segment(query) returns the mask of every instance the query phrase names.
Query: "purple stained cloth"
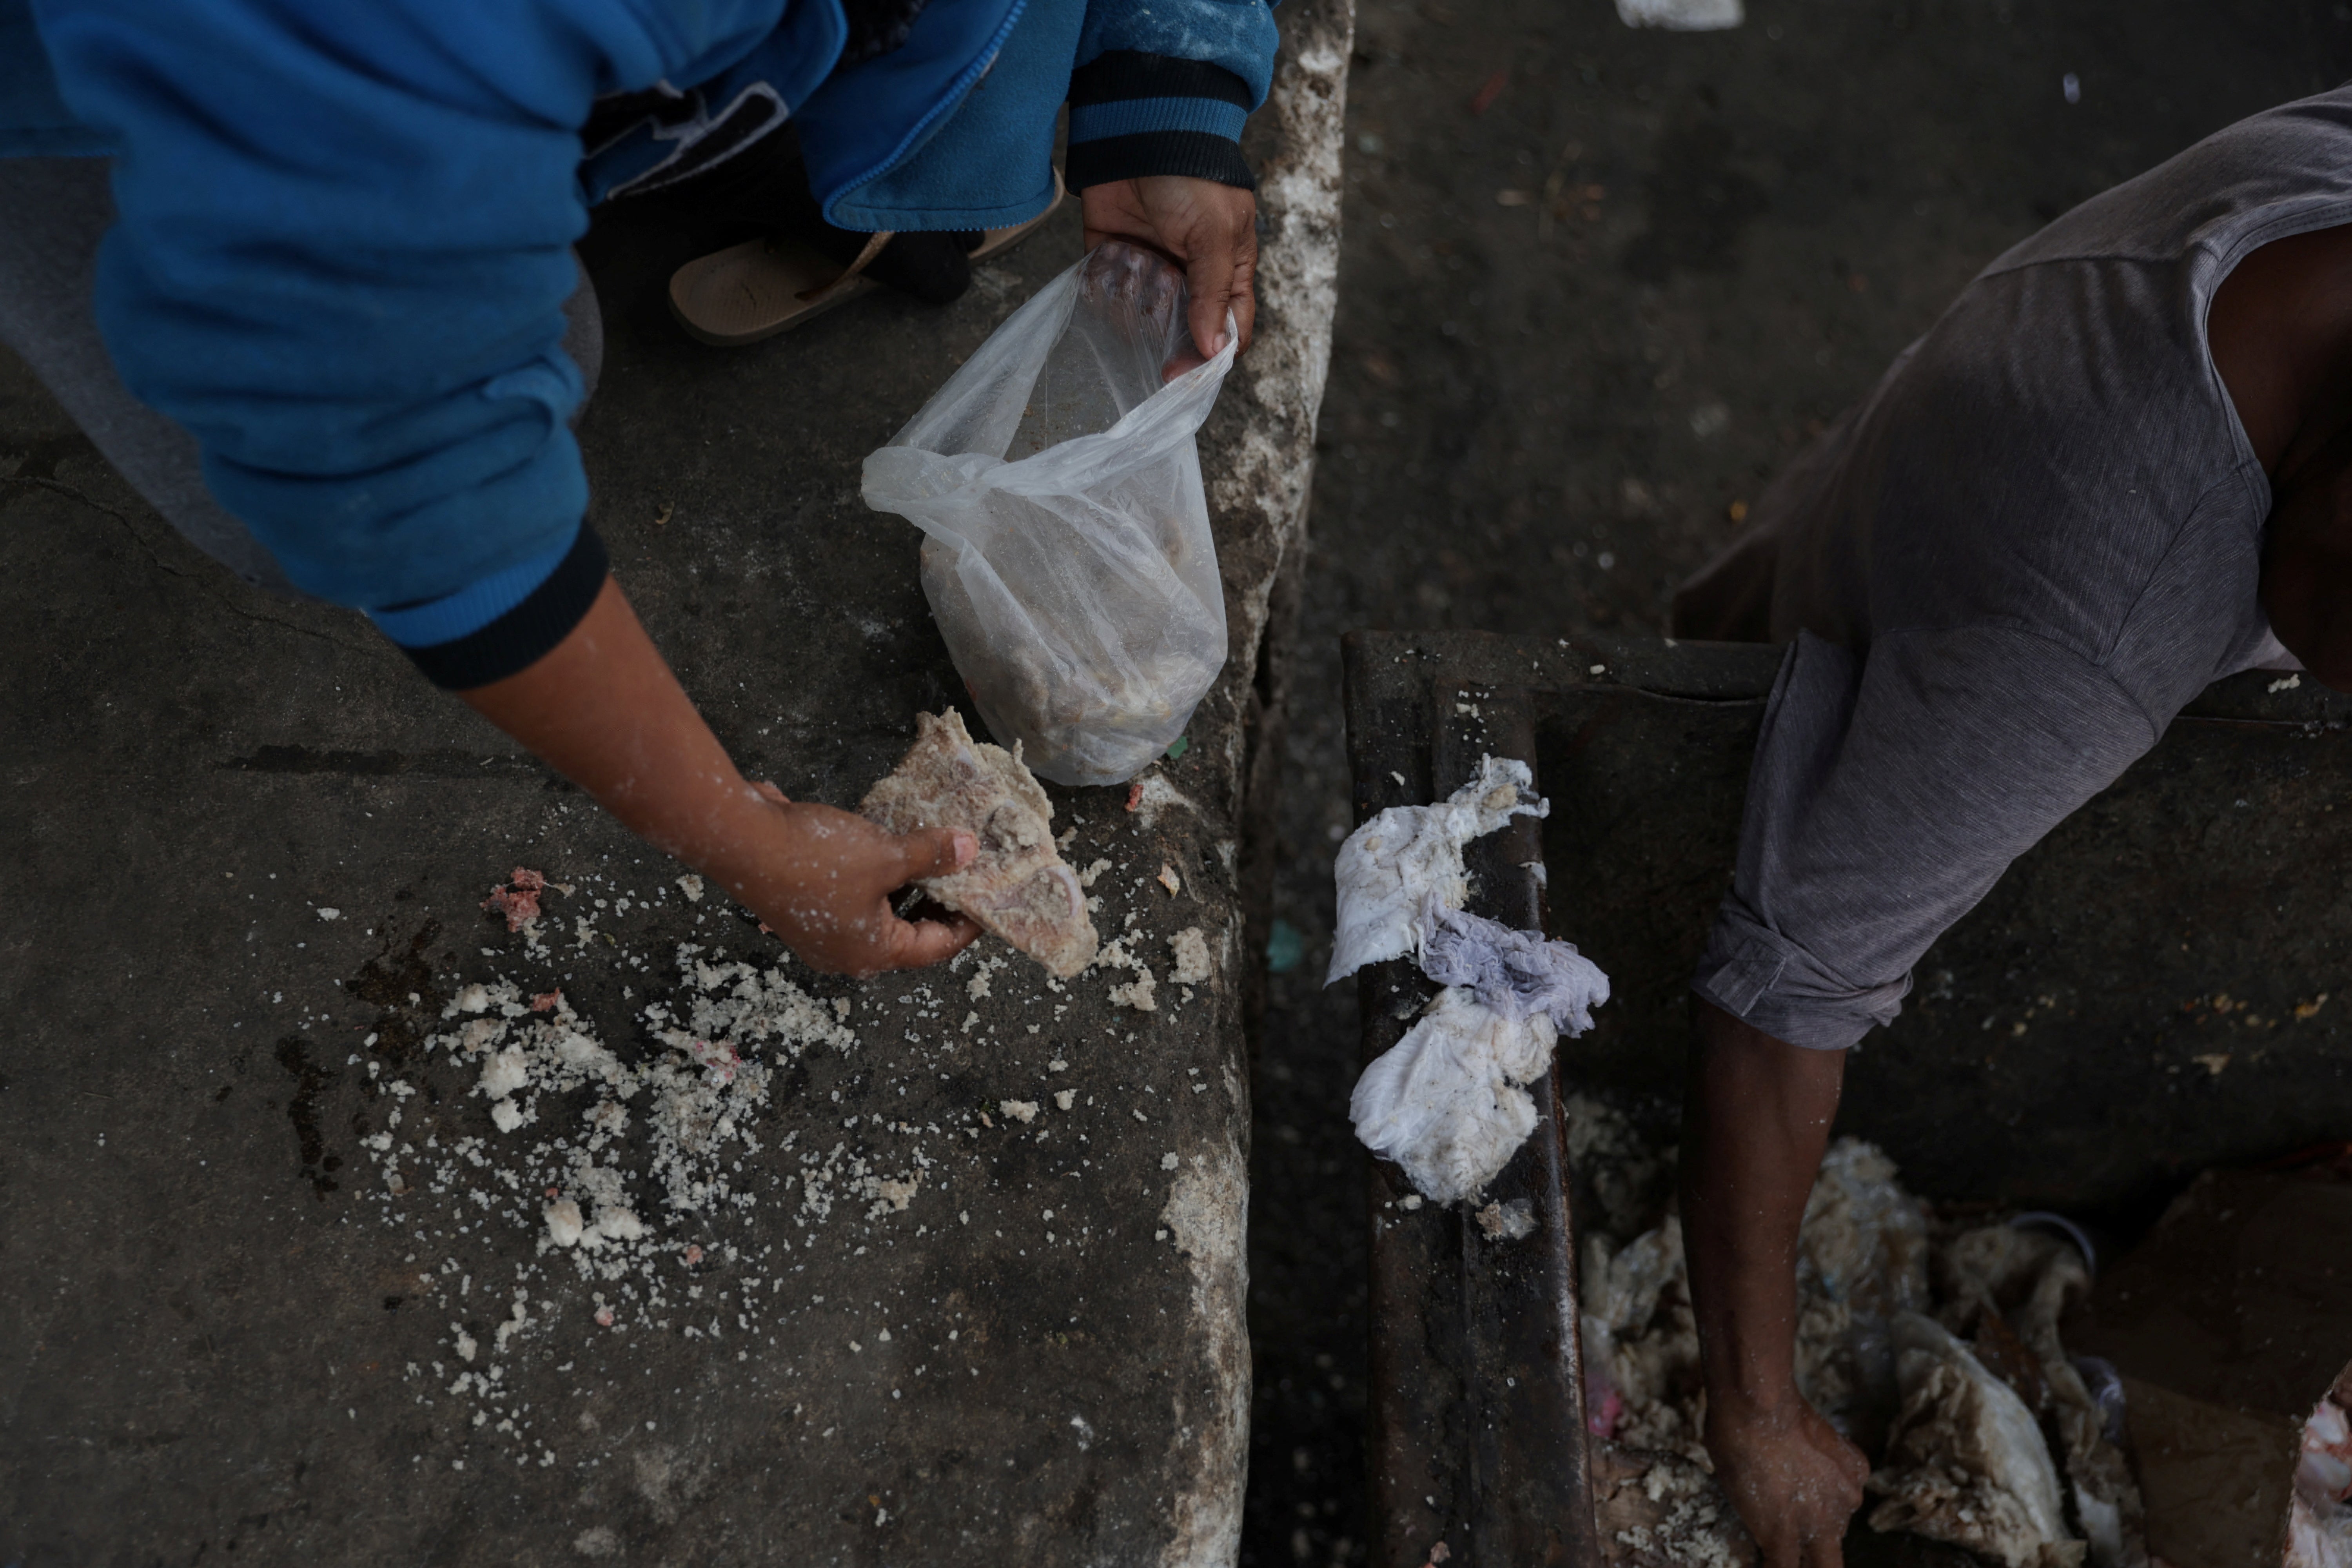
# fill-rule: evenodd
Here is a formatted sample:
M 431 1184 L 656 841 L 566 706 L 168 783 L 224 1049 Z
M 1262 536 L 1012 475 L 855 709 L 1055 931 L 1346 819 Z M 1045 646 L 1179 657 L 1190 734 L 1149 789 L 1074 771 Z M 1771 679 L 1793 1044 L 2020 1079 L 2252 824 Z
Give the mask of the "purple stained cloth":
M 1546 939 L 1468 912 L 1440 908 L 1433 900 L 1423 902 L 1421 923 L 1423 972 L 1438 984 L 1469 989 L 1482 1005 L 1516 1022 L 1539 1012 L 1548 1014 L 1560 1033 L 1576 1037 L 1591 1028 L 1591 1008 L 1607 1001 L 1610 984 L 1605 974 L 1570 943 Z

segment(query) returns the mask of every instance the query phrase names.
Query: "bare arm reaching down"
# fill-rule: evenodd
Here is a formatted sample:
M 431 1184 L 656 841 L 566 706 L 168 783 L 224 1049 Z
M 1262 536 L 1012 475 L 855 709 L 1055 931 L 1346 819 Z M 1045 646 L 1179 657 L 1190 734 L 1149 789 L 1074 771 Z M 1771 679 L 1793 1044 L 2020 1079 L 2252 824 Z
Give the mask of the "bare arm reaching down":
M 1794 1380 L 1795 1267 L 1800 1226 L 1839 1100 L 1845 1053 L 1789 1046 L 1701 1000 L 1682 1148 L 1682 1208 L 1690 1288 L 1699 1331 L 1707 1402 L 1705 1440 L 1716 1470 L 1770 1568 L 1841 1568 L 1843 1531 L 1862 1501 L 1868 1462 L 1801 1397 Z
M 980 929 L 969 920 L 906 921 L 892 912 L 888 895 L 919 878 L 944 874 L 970 862 L 978 847 L 971 835 L 929 828 L 894 836 L 859 816 L 824 805 L 791 803 L 771 786 L 744 780 L 693 706 L 639 623 L 616 583 L 608 577 L 588 615 L 555 648 L 520 674 L 461 693 L 471 706 L 583 788 L 634 832 L 717 880 L 814 968 L 861 975 L 941 962 L 971 942 Z

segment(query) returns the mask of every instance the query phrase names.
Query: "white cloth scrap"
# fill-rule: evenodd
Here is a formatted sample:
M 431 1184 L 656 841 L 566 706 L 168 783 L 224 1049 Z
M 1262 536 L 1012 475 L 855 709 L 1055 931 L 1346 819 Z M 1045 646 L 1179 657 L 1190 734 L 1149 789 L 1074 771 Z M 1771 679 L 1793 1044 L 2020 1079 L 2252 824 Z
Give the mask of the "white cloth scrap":
M 1367 1067 L 1351 1094 L 1350 1115 L 1359 1138 L 1372 1152 L 1398 1163 L 1422 1194 L 1445 1204 L 1470 1198 L 1496 1176 L 1536 1125 L 1535 1104 L 1524 1087 L 1547 1069 L 1559 1034 L 1580 1035 L 1591 1026 L 1591 1010 L 1609 998 L 1608 977 L 1572 946 L 1462 911 L 1468 891 L 1462 847 L 1521 815 L 1548 816 L 1549 804 L 1533 794 L 1533 773 L 1525 762 L 1487 756 L 1475 779 L 1436 806 L 1389 808 L 1364 824 L 1344 843 L 1337 860 L 1338 921 L 1328 984 L 1368 963 L 1414 954 L 1425 973 L 1444 986 L 1403 1038 Z
M 1468 988 L 1481 1004 L 1516 1021 L 1537 1012 L 1547 1014 L 1557 1028 L 1573 1037 L 1592 1027 L 1591 1008 L 1609 1000 L 1608 976 L 1570 943 L 1547 939 L 1466 911 L 1441 908 L 1433 900 L 1425 902 L 1422 916 L 1422 969 L 1427 976 L 1444 985 Z
M 1538 1011 L 1517 1021 L 1480 1004 L 1468 990 L 1449 987 L 1439 994 L 1404 1037 L 1366 1068 L 1352 1093 L 1350 1113 L 1359 1138 L 1373 1153 L 1398 1163 L 1418 1191 L 1439 1203 L 1453 1203 L 1474 1195 L 1497 1174 L 1536 1125 L 1534 1103 L 1522 1086 L 1547 1069 L 1557 1034 L 1549 1015 Z
M 1532 794 L 1532 772 L 1524 761 L 1483 757 L 1478 775 L 1437 805 L 1390 807 L 1358 827 L 1342 845 L 1336 860 L 1337 924 L 1327 985 L 1366 965 L 1418 952 L 1422 902 L 1433 897 L 1442 908 L 1459 909 L 1468 897 L 1461 850 L 1466 842 L 1496 831 L 1516 815 L 1549 816 L 1549 803 Z

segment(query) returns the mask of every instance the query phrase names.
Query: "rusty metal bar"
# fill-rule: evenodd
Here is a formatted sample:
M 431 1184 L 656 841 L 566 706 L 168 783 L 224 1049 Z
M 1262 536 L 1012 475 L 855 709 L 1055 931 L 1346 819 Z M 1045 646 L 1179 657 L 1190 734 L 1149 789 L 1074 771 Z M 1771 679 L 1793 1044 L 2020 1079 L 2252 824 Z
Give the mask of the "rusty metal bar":
M 1583 1407 L 1575 1244 L 1556 1069 L 1530 1087 L 1538 1115 L 1536 1130 L 1485 1194 L 1489 1202 L 1458 1226 L 1465 1384 L 1472 1457 L 1470 1561 L 1479 1568 L 1540 1564 L 1595 1568 L 1602 1562 L 1593 1515 L 1588 1437 Z M 1485 754 L 1535 760 L 1535 713 L 1526 689 L 1440 683 L 1433 689 L 1439 710 L 1434 779 L 1441 795 L 1475 775 Z M 1473 912 L 1538 933 L 1545 929 L 1542 887 L 1534 872 L 1544 853 L 1538 820 L 1522 816 L 1466 848 Z M 1514 1237 L 1520 1205 L 1532 1228 Z

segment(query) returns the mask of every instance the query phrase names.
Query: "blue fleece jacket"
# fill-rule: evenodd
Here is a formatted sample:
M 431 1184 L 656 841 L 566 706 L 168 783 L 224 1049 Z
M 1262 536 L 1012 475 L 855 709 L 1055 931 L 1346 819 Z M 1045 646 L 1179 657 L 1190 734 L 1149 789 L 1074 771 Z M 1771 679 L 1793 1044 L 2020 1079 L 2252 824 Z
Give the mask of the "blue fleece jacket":
M 1071 184 L 1158 172 L 1248 181 L 1234 139 L 1268 88 L 1276 31 L 1265 0 L 929 0 L 903 47 L 836 71 L 845 28 L 839 0 L 388 0 L 359 6 L 245 0 L 161 8 L 137 0 L 0 0 L 0 154 L 111 153 L 118 222 L 101 249 L 95 307 L 125 384 L 197 437 L 209 487 L 308 592 L 364 610 L 411 651 L 493 643 L 492 657 L 419 661 L 451 685 L 534 659 L 585 612 L 577 584 L 555 610 L 532 595 L 602 563 L 583 539 L 586 480 L 567 423 L 583 386 L 559 343 L 589 202 L 648 178 L 695 133 L 745 101 L 796 121 L 816 195 L 842 227 L 961 230 L 1024 220 L 1050 198 L 1053 121 L 1071 101 Z M 581 133 L 597 100 L 652 89 L 677 98 L 686 110 L 583 153 Z

